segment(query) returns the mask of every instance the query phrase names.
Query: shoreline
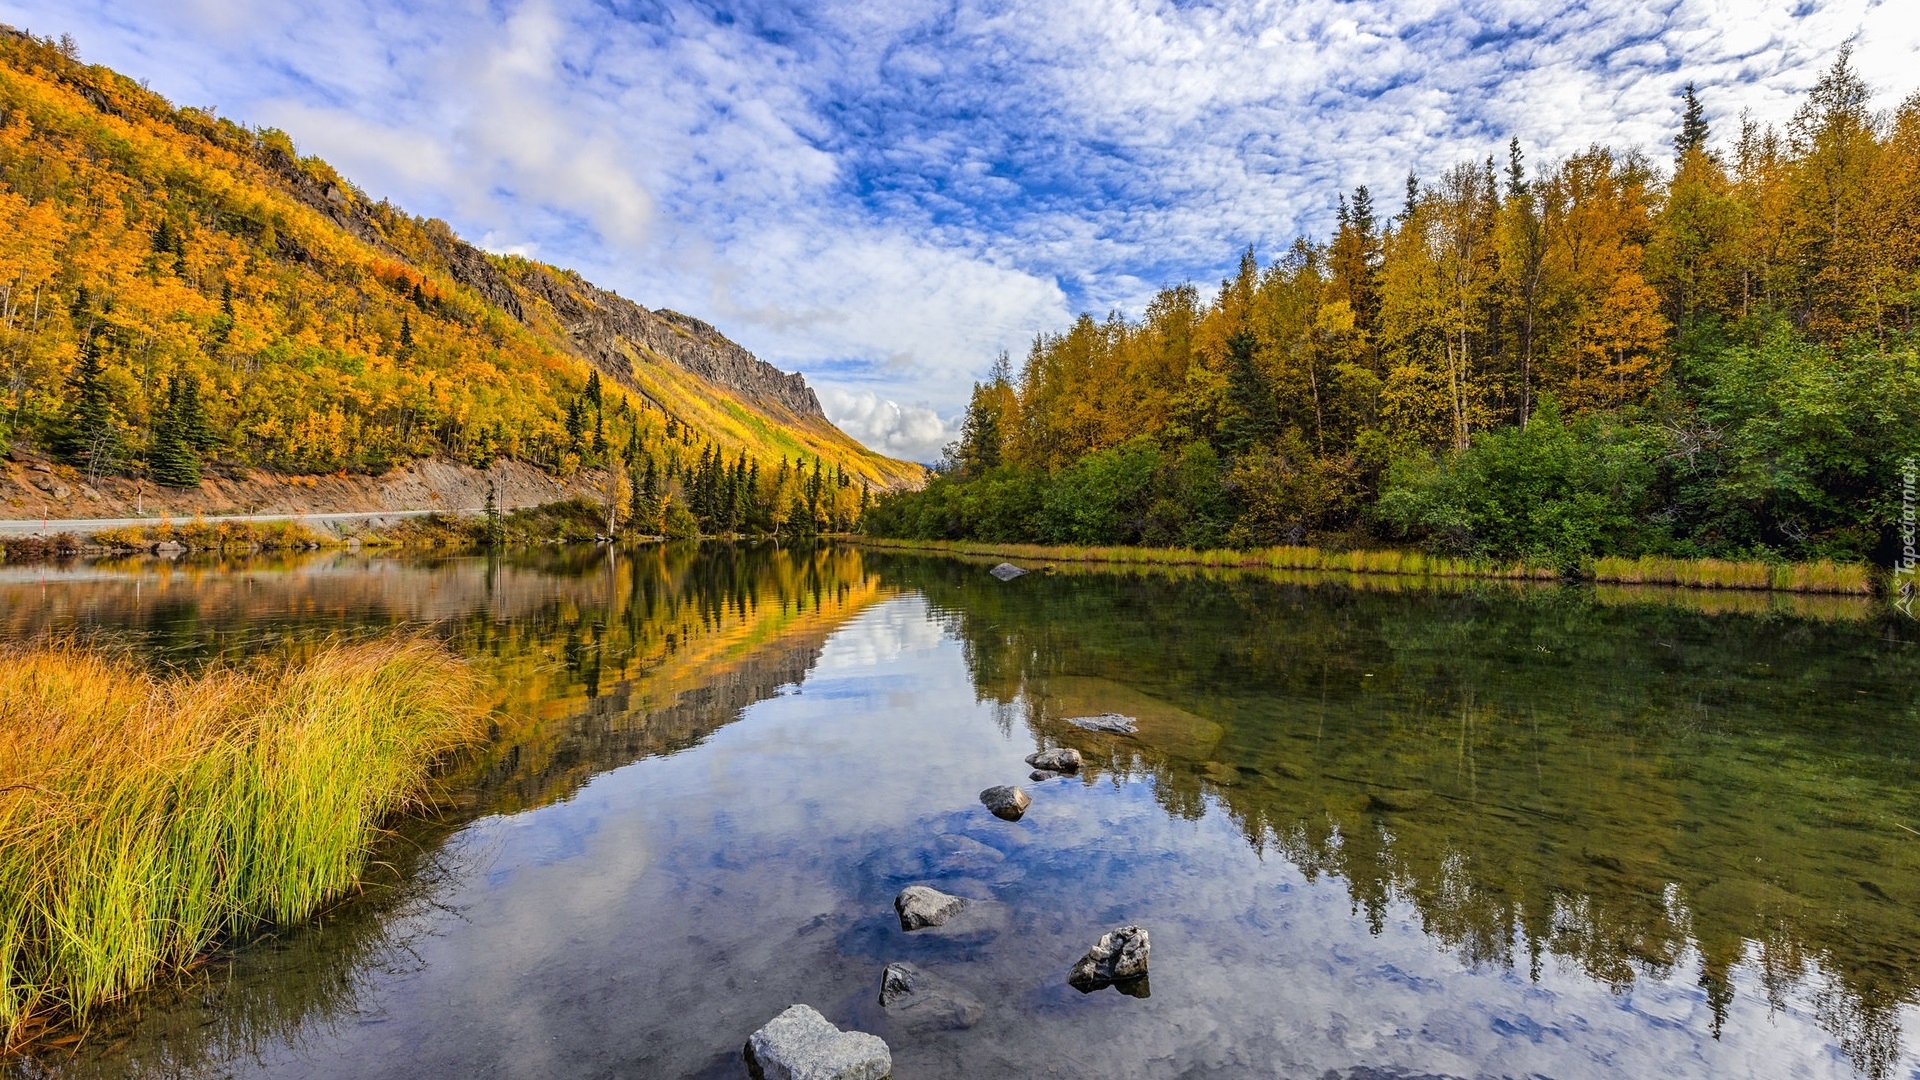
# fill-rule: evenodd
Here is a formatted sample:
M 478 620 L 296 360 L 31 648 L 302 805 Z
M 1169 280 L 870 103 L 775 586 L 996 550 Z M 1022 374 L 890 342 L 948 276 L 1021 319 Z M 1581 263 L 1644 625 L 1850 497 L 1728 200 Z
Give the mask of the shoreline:
M 1387 576 L 1547 582 L 1569 579 L 1560 569 L 1524 562 L 1496 563 L 1436 556 L 1416 551 L 1381 549 L 1338 552 L 1303 546 L 1239 550 L 1026 544 L 970 541 L 928 541 L 862 536 L 848 542 L 878 549 L 1106 565 L 1300 571 Z M 1624 558 L 1604 555 L 1584 567 L 1571 579 L 1599 584 L 1868 597 L 1876 595 L 1874 568 L 1856 564 L 1767 562 L 1758 560 L 1688 559 L 1662 557 Z

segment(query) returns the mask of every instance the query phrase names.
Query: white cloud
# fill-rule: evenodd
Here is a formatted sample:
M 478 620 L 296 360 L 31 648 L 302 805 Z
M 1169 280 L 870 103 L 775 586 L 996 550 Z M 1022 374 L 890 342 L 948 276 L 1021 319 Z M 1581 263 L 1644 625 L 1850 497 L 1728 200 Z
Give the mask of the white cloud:
M 1679 86 L 1695 81 L 1720 135 L 1745 111 L 1779 123 L 1851 36 L 1858 68 L 1889 104 L 1914 88 L 1920 21 L 1882 0 L 1796 5 L 1770 0 L 1597 0 L 1577 6 L 1518 0 L 1237 0 L 1198 6 L 1158 0 L 1077 0 L 1007 4 L 968 0 L 711 11 L 673 0 L 642 6 L 586 0 L 266 0 L 229 19 L 237 4 L 132 5 L 113 0 L 0 0 L 0 21 L 77 34 L 87 57 L 145 78 L 178 101 L 219 105 L 226 116 L 280 125 L 368 189 L 503 250 L 535 251 L 642 302 L 704 316 L 769 360 L 877 402 L 925 402 L 899 412 L 848 405 L 847 419 L 878 446 L 921 458 L 938 450 L 928 419 L 958 413 L 970 384 L 1002 348 L 1022 355 L 1033 334 L 1062 327 L 1076 308 L 1139 310 L 1155 286 L 1192 277 L 1206 287 L 1249 242 L 1270 256 L 1299 231 L 1327 233 L 1335 195 L 1365 182 L 1390 213 L 1408 169 L 1430 177 L 1459 160 L 1499 153 L 1518 134 L 1535 166 L 1599 141 L 1661 153 L 1675 124 Z
M 865 444 L 897 457 L 930 464 L 938 460 L 942 447 L 957 435 L 958 420 L 944 421 L 932 408 L 922 405 L 905 405 L 883 398 L 872 391 L 852 391 L 832 386 L 822 386 L 818 392 L 824 411 L 837 426 Z

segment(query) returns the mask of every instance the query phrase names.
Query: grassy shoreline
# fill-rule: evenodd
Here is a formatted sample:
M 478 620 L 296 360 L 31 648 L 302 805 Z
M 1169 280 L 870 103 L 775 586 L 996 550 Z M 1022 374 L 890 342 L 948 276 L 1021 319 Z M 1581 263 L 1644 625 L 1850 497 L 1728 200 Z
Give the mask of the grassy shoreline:
M 298 921 L 357 885 L 384 822 L 422 803 L 439 759 L 480 735 L 468 667 L 438 643 L 411 638 L 328 647 L 301 662 L 160 677 L 114 657 L 63 645 L 0 651 L 0 1031 L 8 1048 L 18 1047 L 195 962 L 221 941 L 269 925 Z
M 1555 580 L 1564 576 L 1560 568 L 1524 562 L 1496 563 L 1436 556 L 1417 551 L 1385 550 L 1330 551 L 1301 545 L 1242 550 L 1020 544 L 967 541 L 925 541 L 863 536 L 852 539 L 857 544 L 881 549 L 1078 563 L 1315 571 L 1336 573 L 1506 580 Z M 1582 568 L 1582 578 L 1602 583 L 1869 596 L 1875 591 L 1871 567 L 1830 562 L 1800 563 L 1653 557 L 1634 559 L 1603 557 Z

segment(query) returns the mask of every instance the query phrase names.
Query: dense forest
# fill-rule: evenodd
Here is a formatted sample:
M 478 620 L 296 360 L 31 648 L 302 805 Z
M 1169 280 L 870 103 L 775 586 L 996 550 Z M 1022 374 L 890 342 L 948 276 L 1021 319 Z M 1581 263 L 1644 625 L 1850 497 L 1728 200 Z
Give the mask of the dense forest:
M 1503 157 L 1461 163 L 1432 181 L 1408 175 L 1402 206 L 1384 211 L 1366 186 L 1341 199 L 1331 240 L 1301 239 L 1263 267 L 1250 249 L 1211 300 L 1189 283 L 1162 289 L 1139 318 L 1082 316 L 1066 331 L 1039 336 L 1018 372 L 1005 354 L 972 395 L 962 435 L 927 488 L 882 499 L 866 526 L 894 537 L 1184 546 L 1411 543 L 1466 556 L 1555 560 L 1570 566 L 1599 553 L 1865 559 L 1894 542 L 1902 463 L 1920 452 L 1920 93 L 1881 113 L 1843 51 L 1782 130 L 1745 120 L 1731 138 L 1716 138 L 1690 85 L 1669 162 L 1599 146 L 1539 167 L 1513 139 Z
M 177 108 L 120 73 L 82 63 L 71 39 L 44 40 L 0 27 L 0 327 L 0 441 L 71 465 L 83 483 L 133 476 L 176 487 L 198 485 L 203 471 L 265 468 L 288 473 L 379 472 L 416 457 L 441 457 L 483 468 L 504 457 L 532 463 L 559 477 L 598 469 L 625 524 L 649 532 L 817 531 L 850 527 L 872 488 L 914 482 L 920 469 L 869 452 L 830 424 L 802 380 L 776 371 L 695 318 L 644 309 L 550 265 L 478 251 L 437 220 L 416 218 L 365 194 L 318 158 L 300 156 L 287 133 L 244 126 L 199 108 Z

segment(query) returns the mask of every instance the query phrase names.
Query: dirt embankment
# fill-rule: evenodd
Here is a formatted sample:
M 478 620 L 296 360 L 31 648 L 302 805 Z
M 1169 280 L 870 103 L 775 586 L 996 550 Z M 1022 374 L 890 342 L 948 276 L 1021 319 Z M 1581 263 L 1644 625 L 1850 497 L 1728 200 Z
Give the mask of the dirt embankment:
M 0 520 L 150 517 L 164 516 L 178 520 L 229 514 L 299 514 L 429 510 L 474 510 L 484 506 L 490 481 L 497 483 L 502 510 L 530 506 L 580 495 L 597 498 L 598 473 L 584 473 L 563 484 L 530 465 L 503 461 L 489 471 L 442 460 L 422 459 L 379 476 L 349 474 L 287 475 L 257 468 L 205 476 L 199 489 L 176 489 L 120 477 L 103 478 L 90 485 L 81 471 L 17 450 L 0 464 Z

